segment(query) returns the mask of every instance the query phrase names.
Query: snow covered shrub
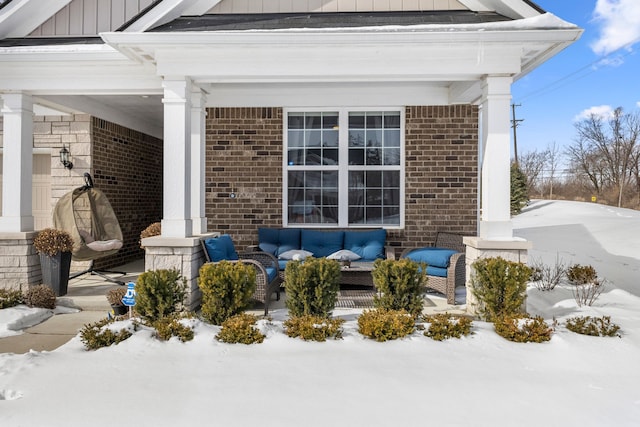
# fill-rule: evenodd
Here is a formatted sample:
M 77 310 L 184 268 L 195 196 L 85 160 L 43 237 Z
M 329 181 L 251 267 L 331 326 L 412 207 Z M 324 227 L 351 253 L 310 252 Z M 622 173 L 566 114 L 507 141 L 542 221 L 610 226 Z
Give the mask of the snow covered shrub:
M 156 331 L 154 334 L 155 337 L 163 341 L 166 341 L 175 336 L 176 337 L 183 342 L 191 341 L 194 337 L 194 332 L 192 327 L 182 324 L 180 320 L 187 317 L 193 317 L 189 315 L 186 316 L 176 313 L 158 319 L 151 323 L 151 325 Z
M 327 338 L 338 339 L 342 339 L 342 330 L 341 326 L 345 321 L 342 319 L 335 319 L 311 315 L 305 315 L 298 317 L 292 317 L 284 322 L 285 331 L 288 336 L 294 338 L 299 337 L 306 341 L 317 341 L 324 342 Z
M 599 318 L 588 316 L 580 316 L 576 317 L 570 318 L 566 320 L 566 326 L 569 330 L 580 334 L 592 336 L 607 336 L 605 337 L 622 336 L 618 333 L 621 327 L 616 324 L 611 322 L 610 316 L 603 316 Z
M 125 340 L 131 336 L 132 332 L 127 329 L 123 328 L 119 330 L 114 330 L 108 326 L 114 322 L 112 319 L 105 318 L 105 319 L 85 325 L 80 332 L 80 338 L 87 350 L 95 350 L 103 347 L 107 347 L 113 344 L 117 344 Z M 133 323 L 134 331 L 138 324 Z
M 599 280 L 595 269 L 591 265 L 584 266 L 577 264 L 570 266 L 567 272 L 567 278 L 572 285 L 572 290 L 574 298 L 579 307 L 585 306 L 591 306 L 604 290 L 605 286 L 604 281 Z
M 12 307 L 23 303 L 23 295 L 21 289 L 8 289 L 0 288 L 0 309 Z
M 340 263 L 336 260 L 309 257 L 302 261 L 288 261 L 285 271 L 285 277 L 286 305 L 292 318 L 305 315 L 314 315 L 322 317 L 329 317 L 335 305 L 339 289 L 340 273 Z
M 201 314 L 206 321 L 219 326 L 226 320 L 239 313 L 249 305 L 253 294 L 256 288 L 256 273 L 253 266 L 239 262 L 220 261 L 216 263 L 206 263 L 200 268 L 198 281 L 198 285 L 202 293 L 202 303 Z
M 499 257 L 477 259 L 472 265 L 474 272 L 471 279 L 472 285 L 472 292 L 479 304 L 478 310 L 483 319 L 491 321 L 496 318 L 521 312 L 523 309 L 526 297 L 526 287 L 532 272 L 531 268 L 522 263 L 509 261 Z
M 530 279 L 539 291 L 549 291 L 554 289 L 558 285 L 565 274 L 566 270 L 566 265 L 557 255 L 555 265 L 545 265 L 540 259 L 532 261 L 531 265 L 532 269 L 532 275 Z
M 550 341 L 553 330 L 544 320 L 541 316 L 532 317 L 526 314 L 515 315 L 506 315 L 494 320 L 494 326 L 496 333 L 510 341 L 517 342 L 534 342 L 538 343 Z
M 56 297 L 55 293 L 52 288 L 46 285 L 42 284 L 40 285 L 32 286 L 25 292 L 24 299 L 24 303 L 30 307 L 34 307 L 50 309 L 54 309 L 56 306 Z
M 588 284 L 589 283 L 597 280 L 597 275 L 596 271 L 592 266 L 588 265 L 584 266 L 579 264 L 574 264 L 568 268 L 566 274 L 568 279 L 571 284 L 578 285 Z
M 415 329 L 415 317 L 404 310 L 396 310 L 377 309 L 373 310 L 366 310 L 358 318 L 358 330 L 362 335 L 380 342 L 404 337 L 411 334 Z
M 216 335 L 216 339 L 222 342 L 229 343 L 251 344 L 258 343 L 262 343 L 265 337 L 256 327 L 257 317 L 254 315 L 245 313 L 241 313 L 230 317 L 223 322 L 222 323 L 222 328 L 218 335 Z
M 424 335 L 438 341 L 441 341 L 450 338 L 460 338 L 471 334 L 472 319 L 466 316 L 452 315 L 445 313 L 440 314 L 424 316 L 424 321 L 430 324 Z
M 135 285 L 136 298 L 135 303 L 135 312 L 144 319 L 151 322 L 181 310 L 185 295 L 186 289 L 186 279 L 180 276 L 180 272 L 175 269 L 161 269 L 147 271 L 141 274 L 138 278 Z
M 404 258 L 399 260 L 381 259 L 377 259 L 374 263 L 374 268 L 372 272 L 373 280 L 375 286 L 379 293 L 374 296 L 374 307 L 378 309 L 395 310 L 405 310 L 414 316 L 418 316 L 422 312 L 423 306 L 423 298 L 422 296 L 427 279 L 426 274 L 426 270 L 427 266 L 423 263 L 418 263 L 408 258 Z

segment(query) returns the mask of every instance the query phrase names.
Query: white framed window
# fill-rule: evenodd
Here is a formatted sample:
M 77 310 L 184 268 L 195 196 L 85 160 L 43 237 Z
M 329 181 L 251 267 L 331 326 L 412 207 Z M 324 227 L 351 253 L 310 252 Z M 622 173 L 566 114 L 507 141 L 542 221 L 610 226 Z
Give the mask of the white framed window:
M 371 227 L 402 228 L 404 224 L 404 113 L 400 108 L 365 109 L 361 108 L 336 108 L 330 109 L 284 109 L 283 198 L 283 222 L 284 226 L 327 227 Z

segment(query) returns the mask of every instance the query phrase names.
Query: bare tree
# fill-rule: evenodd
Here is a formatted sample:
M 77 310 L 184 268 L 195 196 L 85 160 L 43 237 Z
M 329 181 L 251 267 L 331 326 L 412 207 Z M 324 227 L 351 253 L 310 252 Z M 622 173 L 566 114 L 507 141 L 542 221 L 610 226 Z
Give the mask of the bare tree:
M 546 151 L 547 155 L 546 163 L 549 174 L 549 198 L 552 199 L 553 197 L 553 189 L 555 174 L 559 166 L 560 158 L 560 150 L 555 141 L 553 143 L 549 144 Z
M 530 195 L 535 188 L 541 173 L 544 168 L 547 157 L 547 151 L 543 151 L 533 150 L 520 155 L 518 163 L 520 169 L 527 179 L 527 189 Z
M 608 185 L 618 190 L 618 206 L 622 205 L 622 195 L 625 187 L 632 178 L 632 171 L 634 164 L 634 157 L 637 152 L 638 138 L 640 134 L 640 117 L 636 114 L 624 114 L 622 108 L 617 108 L 608 121 L 597 115 L 593 115 L 575 125 L 578 133 L 575 144 L 569 147 L 567 152 L 573 165 L 587 175 L 598 193 L 601 191 L 603 185 Z

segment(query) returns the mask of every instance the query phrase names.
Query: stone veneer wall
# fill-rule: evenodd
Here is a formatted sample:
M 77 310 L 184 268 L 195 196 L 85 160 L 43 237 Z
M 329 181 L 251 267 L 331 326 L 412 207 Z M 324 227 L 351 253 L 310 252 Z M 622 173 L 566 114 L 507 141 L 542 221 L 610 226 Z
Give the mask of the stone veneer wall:
M 388 243 L 395 247 L 397 255 L 403 248 L 427 245 L 434 241 L 436 232 L 440 229 L 474 236 L 477 230 L 478 172 L 478 107 L 460 105 L 456 106 L 406 106 L 406 163 L 405 230 L 389 230 Z M 257 242 L 257 227 L 282 227 L 282 192 L 283 114 L 282 108 L 210 108 L 208 112 L 206 126 L 206 213 L 208 220 L 208 231 L 230 234 L 239 249 Z
M 95 187 L 101 189 L 110 201 L 121 226 L 124 242 L 123 247 L 117 254 L 94 261 L 96 268 L 109 268 L 145 257 L 144 251 L 139 247 L 140 232 L 153 222 L 160 221 L 162 217 L 163 157 L 163 149 L 162 140 L 150 136 L 92 116 L 91 120 L 93 144 L 92 158 L 93 162 L 93 176 Z

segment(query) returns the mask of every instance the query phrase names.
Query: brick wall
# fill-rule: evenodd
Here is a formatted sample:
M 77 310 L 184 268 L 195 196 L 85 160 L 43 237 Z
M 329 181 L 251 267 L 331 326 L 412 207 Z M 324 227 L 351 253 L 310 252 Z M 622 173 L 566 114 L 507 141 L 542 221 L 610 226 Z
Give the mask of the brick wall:
M 123 264 L 144 257 L 144 252 L 139 245 L 139 233 L 151 223 L 161 220 L 162 214 L 163 147 L 161 140 L 101 119 L 92 117 L 92 128 L 93 148 L 92 152 L 94 185 L 105 193 L 111 204 L 119 221 L 123 234 L 123 247 L 117 254 L 94 261 L 96 268 L 108 268 Z
M 405 112 L 406 132 L 405 136 L 406 158 L 405 230 L 390 231 L 389 241 L 392 245 L 404 248 L 422 246 L 434 241 L 437 230 L 443 230 L 476 236 L 477 228 L 478 177 L 478 108 L 470 105 L 458 105 L 454 106 L 407 106 Z
M 477 227 L 478 121 L 477 106 L 455 106 L 406 107 L 406 191 L 405 230 L 389 230 L 389 243 L 398 248 L 397 253 L 403 248 L 424 245 L 434 241 L 437 229 L 475 235 Z M 281 108 L 213 108 L 208 110 L 206 129 L 206 211 L 209 231 L 217 231 L 230 234 L 239 249 L 257 242 L 257 227 L 282 227 L 282 173 L 283 125 Z
M 230 234 L 236 244 L 240 247 L 256 243 L 258 227 L 279 227 L 282 223 L 282 150 L 283 133 L 281 108 L 214 108 L 208 110 L 206 125 L 206 214 L 208 221 L 208 230 Z M 235 198 L 230 197 L 233 192 Z

